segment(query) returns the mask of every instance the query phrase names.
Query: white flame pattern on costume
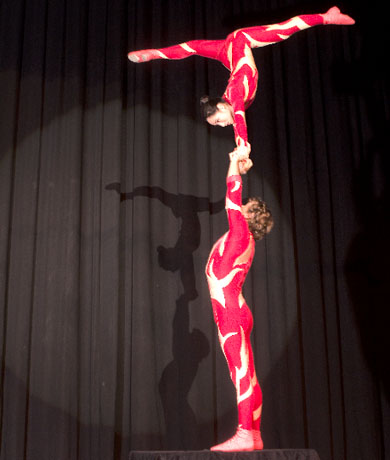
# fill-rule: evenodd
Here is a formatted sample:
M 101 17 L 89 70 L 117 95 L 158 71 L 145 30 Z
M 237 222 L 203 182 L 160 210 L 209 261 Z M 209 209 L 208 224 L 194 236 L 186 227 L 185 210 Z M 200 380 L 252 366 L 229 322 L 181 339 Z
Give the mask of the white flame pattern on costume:
M 245 393 L 241 395 L 240 390 L 241 380 L 247 375 L 249 367 L 249 350 L 245 340 L 245 334 L 243 329 L 240 325 L 241 335 L 241 341 L 240 354 L 241 366 L 240 368 L 236 367 L 236 382 L 237 398 L 238 404 L 249 397 L 250 397 L 253 392 L 253 388 L 251 382 L 248 389 Z
M 229 70 L 233 69 L 232 68 L 232 46 L 233 46 L 231 42 L 228 47 L 227 53 L 227 57 L 229 62 L 230 67 Z
M 224 348 L 225 342 L 231 337 L 238 334 L 238 332 L 233 332 L 229 333 L 224 336 L 222 334 L 220 330 L 218 328 L 218 333 L 221 345 L 224 350 Z
M 241 183 L 240 181 L 235 181 L 234 186 L 231 191 L 232 193 L 235 192 L 240 189 Z
M 238 61 L 236 65 L 233 70 L 232 75 L 233 77 L 244 65 L 248 65 L 251 68 L 252 72 L 252 76 L 255 76 L 257 69 L 251 49 L 251 47 L 247 44 L 245 44 L 244 49 L 244 56 L 241 57 Z M 244 35 L 248 35 L 246 34 L 244 33 Z M 232 62 L 231 65 L 232 67 Z
M 226 209 L 236 210 L 241 212 L 241 206 L 238 205 L 234 203 L 228 198 L 226 198 Z
M 240 146 L 245 145 L 245 141 L 239 136 L 237 136 L 236 138 L 235 136 L 236 145 L 240 147 Z
M 250 239 L 248 243 L 247 249 L 240 255 L 237 257 L 234 263 L 234 266 L 241 265 L 247 263 L 250 257 L 250 256 L 252 249 L 252 239 Z
M 262 404 L 260 404 L 260 406 L 256 409 L 253 411 L 253 421 L 255 421 L 259 419 L 261 415 L 262 409 Z
M 266 41 L 264 42 L 256 40 L 253 38 L 247 33 L 243 32 L 243 33 L 251 43 L 252 47 L 261 47 L 268 46 L 268 45 L 276 43 L 276 41 Z
M 238 334 L 237 332 L 233 332 L 229 333 L 224 336 L 222 334 L 219 328 L 220 327 L 217 327 L 219 339 L 221 346 L 221 348 L 226 360 L 227 360 L 227 358 L 224 347 L 225 343 L 229 338 Z
M 221 257 L 222 257 L 222 256 L 224 252 L 226 239 L 228 235 L 227 232 L 220 241 L 220 245 L 218 251 Z
M 179 45 L 185 50 L 191 53 L 196 53 L 196 50 L 192 49 L 187 43 L 183 43 Z
M 241 309 L 242 307 L 245 303 L 245 299 L 242 294 L 241 292 L 239 295 L 239 308 Z
M 244 99 L 244 101 L 247 101 L 249 96 L 249 90 L 250 92 L 249 85 L 249 84 L 247 76 L 245 76 L 243 80 L 243 84 L 245 92 Z
M 239 111 L 241 110 L 235 112 L 235 116 L 238 116 L 236 115 L 241 116 L 245 121 L 245 112 L 243 111 Z
M 210 290 L 211 298 L 216 300 L 226 309 L 226 303 L 223 291 L 223 287 L 224 288 L 229 285 L 235 276 L 238 272 L 244 270 L 241 268 L 235 268 L 227 275 L 224 278 L 220 279 L 217 278 L 213 271 L 213 266 L 214 260 L 212 260 L 209 267 L 208 277 L 208 281 Z
M 275 30 L 280 30 L 289 29 L 295 26 L 300 30 L 303 30 L 310 27 L 310 25 L 305 22 L 298 16 L 294 17 L 289 20 L 284 24 L 274 24 L 266 26 L 266 31 Z
M 158 55 L 162 58 L 164 59 L 168 59 L 170 58 L 161 52 L 162 51 L 157 50 Z

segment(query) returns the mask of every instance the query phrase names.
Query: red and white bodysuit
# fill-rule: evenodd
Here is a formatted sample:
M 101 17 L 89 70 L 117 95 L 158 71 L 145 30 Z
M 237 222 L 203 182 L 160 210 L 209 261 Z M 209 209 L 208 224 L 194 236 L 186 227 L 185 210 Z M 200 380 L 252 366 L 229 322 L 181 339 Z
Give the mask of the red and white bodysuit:
M 239 428 L 252 431 L 254 436 L 258 435 L 258 441 L 254 448 L 261 449 L 262 445 L 259 431 L 262 402 L 262 394 L 255 372 L 253 355 L 250 338 L 253 322 L 252 314 L 244 299 L 241 290 L 254 256 L 255 248 L 255 241 L 241 210 L 242 180 L 240 175 L 232 175 L 227 178 L 226 208 L 229 225 L 229 231 L 217 241 L 211 250 L 206 267 L 206 274 L 210 292 L 214 317 L 217 327 L 221 347 L 227 361 L 231 378 L 236 389 Z
M 228 35 L 225 40 L 193 40 L 166 48 L 135 51 L 128 54 L 128 58 L 134 62 L 143 62 L 155 59 L 181 59 L 196 55 L 218 60 L 230 71 L 230 77 L 225 91 L 222 98 L 233 107 L 234 117 L 234 130 L 236 145 L 246 145 L 248 140 L 245 116 L 245 111 L 254 100 L 257 88 L 258 73 L 251 49 L 266 46 L 286 39 L 297 32 L 317 25 L 328 24 L 353 24 L 355 21 L 347 15 L 341 14 L 337 7 L 333 7 L 325 14 L 300 15 L 278 24 L 251 27 L 239 29 Z

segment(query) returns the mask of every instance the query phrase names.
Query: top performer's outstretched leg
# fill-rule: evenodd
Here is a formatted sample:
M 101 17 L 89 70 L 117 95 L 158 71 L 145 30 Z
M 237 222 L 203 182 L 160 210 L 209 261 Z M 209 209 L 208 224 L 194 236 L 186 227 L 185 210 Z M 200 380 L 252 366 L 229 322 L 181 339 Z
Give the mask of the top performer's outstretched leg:
M 213 59 L 218 59 L 218 55 L 224 44 L 224 40 L 194 40 L 190 41 L 164 48 L 156 49 L 150 49 L 135 51 L 128 53 L 129 60 L 136 63 L 149 61 L 155 59 L 183 59 L 193 55 L 197 55 Z
M 232 34 L 231 40 L 233 44 L 240 39 L 239 36 L 244 35 L 247 42 L 251 48 L 263 47 L 277 42 L 285 40 L 295 33 L 317 25 L 326 25 L 330 24 L 343 25 L 351 25 L 355 23 L 353 19 L 347 15 L 341 13 L 338 7 L 333 7 L 323 14 L 309 14 L 296 16 L 281 23 L 261 26 L 257 26 L 239 29 Z

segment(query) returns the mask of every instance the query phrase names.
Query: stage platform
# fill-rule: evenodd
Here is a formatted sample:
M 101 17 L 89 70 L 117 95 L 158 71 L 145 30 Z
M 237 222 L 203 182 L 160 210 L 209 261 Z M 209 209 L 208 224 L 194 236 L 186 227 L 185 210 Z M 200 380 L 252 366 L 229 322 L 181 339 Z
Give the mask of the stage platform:
M 134 451 L 130 452 L 129 460 L 177 460 L 181 459 L 186 460 L 320 460 L 318 453 L 312 449 L 265 449 L 261 451 L 243 452 L 216 452 L 207 450 L 195 451 Z

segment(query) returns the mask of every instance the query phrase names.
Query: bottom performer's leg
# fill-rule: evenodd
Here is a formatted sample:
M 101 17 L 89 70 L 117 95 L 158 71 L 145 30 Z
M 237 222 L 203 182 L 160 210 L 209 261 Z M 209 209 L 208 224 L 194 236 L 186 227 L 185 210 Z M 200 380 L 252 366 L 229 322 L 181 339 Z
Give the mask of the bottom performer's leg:
M 255 416 L 257 422 L 255 426 L 259 428 L 261 407 L 261 391 L 254 370 L 253 354 L 250 341 L 250 334 L 252 327 L 252 315 L 246 304 L 236 308 L 222 308 L 213 298 L 213 307 L 219 335 L 221 347 L 227 360 L 231 378 L 236 389 L 238 416 L 238 427 L 235 435 L 228 440 L 210 449 L 217 451 L 250 451 L 261 448 L 258 442 L 254 446 L 254 431 L 260 431 L 253 429 Z
M 251 369 L 253 392 L 253 401 L 252 424 L 252 432 L 254 447 L 255 450 L 263 450 L 263 443 L 260 430 L 262 410 L 262 393 L 261 388 L 257 379 L 256 372 L 254 366 L 254 360 L 252 357 L 253 368 Z

